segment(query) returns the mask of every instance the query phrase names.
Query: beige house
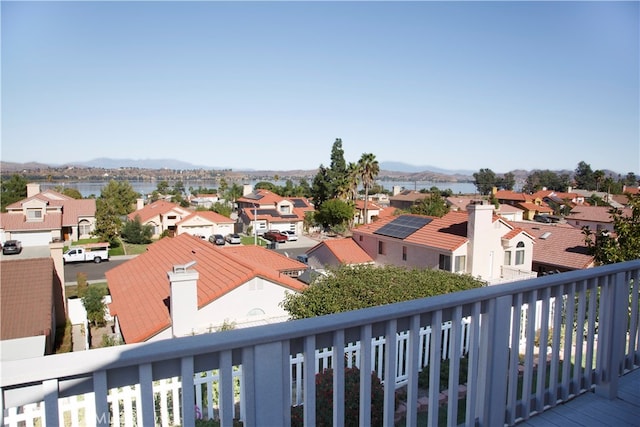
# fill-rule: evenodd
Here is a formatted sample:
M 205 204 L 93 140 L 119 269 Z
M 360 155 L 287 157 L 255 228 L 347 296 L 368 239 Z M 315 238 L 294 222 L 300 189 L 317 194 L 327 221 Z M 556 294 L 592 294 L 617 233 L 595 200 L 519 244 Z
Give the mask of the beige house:
M 96 204 L 94 199 L 75 199 L 51 190 L 41 192 L 39 184 L 27 184 L 27 198 L 6 207 L 7 212 L 0 215 L 0 240 L 4 241 L 13 239 L 21 241 L 24 247 L 48 245 L 51 241 L 76 241 L 80 239 L 91 237 L 96 225 Z
M 235 228 L 235 221 L 218 213 L 211 211 L 196 211 L 177 223 L 177 235 L 187 233 L 193 236 L 208 239 L 211 235 L 218 234 L 225 236 L 234 232 Z
M 144 206 L 142 204 L 142 200 L 138 200 L 138 209 L 127 216 L 128 220 L 134 221 L 138 215 L 143 225 L 151 225 L 153 228 L 153 238 L 157 238 L 166 231 L 172 234 L 177 234 L 178 223 L 193 213 L 189 210 L 184 208 L 177 204 L 163 200 L 159 200 Z
M 300 197 L 293 197 L 285 198 L 266 190 L 259 189 L 252 192 L 245 193 L 242 197 L 237 200 L 239 218 L 246 230 L 250 227 L 259 234 L 263 234 L 267 231 L 271 230 L 286 231 L 291 231 L 299 235 L 303 233 L 303 226 L 306 213 L 314 210 L 313 206 L 307 199 Z
M 536 276 L 532 269 L 534 237 L 495 214 L 493 205 L 485 204 L 469 204 L 466 212 L 450 212 L 441 218 L 416 215 L 403 215 L 380 220 L 372 224 L 353 229 L 353 240 L 378 264 L 404 266 L 412 268 L 426 268 L 439 269 L 462 274 L 469 274 L 490 284 L 519 280 Z

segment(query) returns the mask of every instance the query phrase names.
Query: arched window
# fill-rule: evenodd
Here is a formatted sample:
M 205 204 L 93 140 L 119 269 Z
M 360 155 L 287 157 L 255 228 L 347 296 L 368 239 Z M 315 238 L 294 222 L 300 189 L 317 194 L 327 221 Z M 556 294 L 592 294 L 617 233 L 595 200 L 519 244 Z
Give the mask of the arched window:
M 248 318 L 250 316 L 262 316 L 266 314 L 265 311 L 259 308 L 252 308 L 247 314 Z
M 520 265 L 524 264 L 525 254 L 525 244 L 521 241 L 517 244 L 516 248 L 515 259 L 515 265 Z

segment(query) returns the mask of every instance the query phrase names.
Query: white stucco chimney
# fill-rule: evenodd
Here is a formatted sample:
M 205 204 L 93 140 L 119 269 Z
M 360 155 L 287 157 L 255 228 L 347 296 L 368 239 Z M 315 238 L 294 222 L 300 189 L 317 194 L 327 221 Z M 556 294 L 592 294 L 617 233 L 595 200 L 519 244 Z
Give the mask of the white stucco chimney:
M 67 313 L 67 302 L 65 288 L 64 271 L 63 252 L 64 246 L 64 242 L 59 241 L 49 243 L 50 251 L 50 255 L 53 260 L 55 269 L 61 285 L 62 289 L 62 294 L 64 306 L 65 313 Z
M 243 184 L 243 196 L 245 196 L 253 192 L 253 186 L 250 184 Z
M 469 240 L 469 255 L 470 257 L 469 264 L 472 268 L 471 274 L 477 277 L 479 276 L 486 279 L 490 278 L 493 274 L 493 261 L 492 257 L 495 255 L 492 250 L 493 226 L 493 214 L 494 206 L 488 203 L 484 205 L 483 201 L 476 201 L 471 203 L 467 207 L 468 216 L 467 237 Z
M 392 187 L 392 196 L 395 196 L 399 194 L 402 190 L 401 186 L 397 186 L 397 185 Z
M 177 265 L 173 267 L 173 271 L 167 272 L 170 284 L 170 311 L 172 326 L 172 337 L 180 337 L 190 335 L 194 330 L 198 308 L 197 291 L 197 283 L 199 276 L 198 271 L 188 269 L 195 264 L 195 260 L 184 265 Z
M 34 196 L 40 193 L 40 185 L 37 183 L 28 183 L 27 186 L 27 198 L 33 197 Z
M 140 210 L 144 208 L 144 199 L 140 198 L 139 198 L 137 199 L 136 200 L 136 210 Z

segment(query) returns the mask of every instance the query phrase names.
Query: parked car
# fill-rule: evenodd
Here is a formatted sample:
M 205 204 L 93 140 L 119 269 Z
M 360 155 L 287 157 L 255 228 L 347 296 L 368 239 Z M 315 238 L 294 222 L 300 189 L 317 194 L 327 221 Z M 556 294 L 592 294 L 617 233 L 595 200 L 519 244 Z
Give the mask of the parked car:
M 239 244 L 241 243 L 241 239 L 239 235 L 235 233 L 231 233 L 233 234 L 228 234 L 225 238 L 225 240 L 231 244 Z
M 220 234 L 214 234 L 209 237 L 209 240 L 210 242 L 215 244 L 216 245 L 225 245 L 225 241 L 224 237 Z
M 292 231 L 290 230 L 286 230 L 281 232 L 283 234 L 287 237 L 288 241 L 296 241 L 298 240 L 298 236 Z
M 279 231 L 275 231 L 271 230 L 271 231 L 266 232 L 263 237 L 263 238 L 272 242 L 283 243 L 287 241 L 288 240 L 286 236 Z
M 22 248 L 21 242 L 17 240 L 9 240 L 4 243 L 4 244 L 2 248 L 2 251 L 4 255 L 14 254 L 18 254 L 21 252 Z
M 545 223 L 551 223 L 552 221 L 552 220 L 549 216 L 545 215 L 541 215 L 537 214 L 538 215 L 534 215 L 533 219 L 538 222 Z

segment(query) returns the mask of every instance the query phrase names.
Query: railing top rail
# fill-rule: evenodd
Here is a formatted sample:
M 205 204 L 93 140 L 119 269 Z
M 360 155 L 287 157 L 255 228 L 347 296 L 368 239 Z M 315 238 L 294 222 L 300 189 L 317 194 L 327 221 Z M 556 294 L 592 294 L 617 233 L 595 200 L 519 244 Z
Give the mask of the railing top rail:
M 595 268 L 570 272 L 432 297 L 325 316 L 222 332 L 179 338 L 148 343 L 134 344 L 21 360 L 4 362 L 0 378 L 0 387 L 4 388 L 27 383 L 38 383 L 48 379 L 90 375 L 94 371 L 113 369 L 200 355 L 272 342 L 284 341 L 382 322 L 392 319 L 405 318 L 418 314 L 423 314 L 484 301 L 500 297 L 629 271 L 640 270 L 640 259 Z

